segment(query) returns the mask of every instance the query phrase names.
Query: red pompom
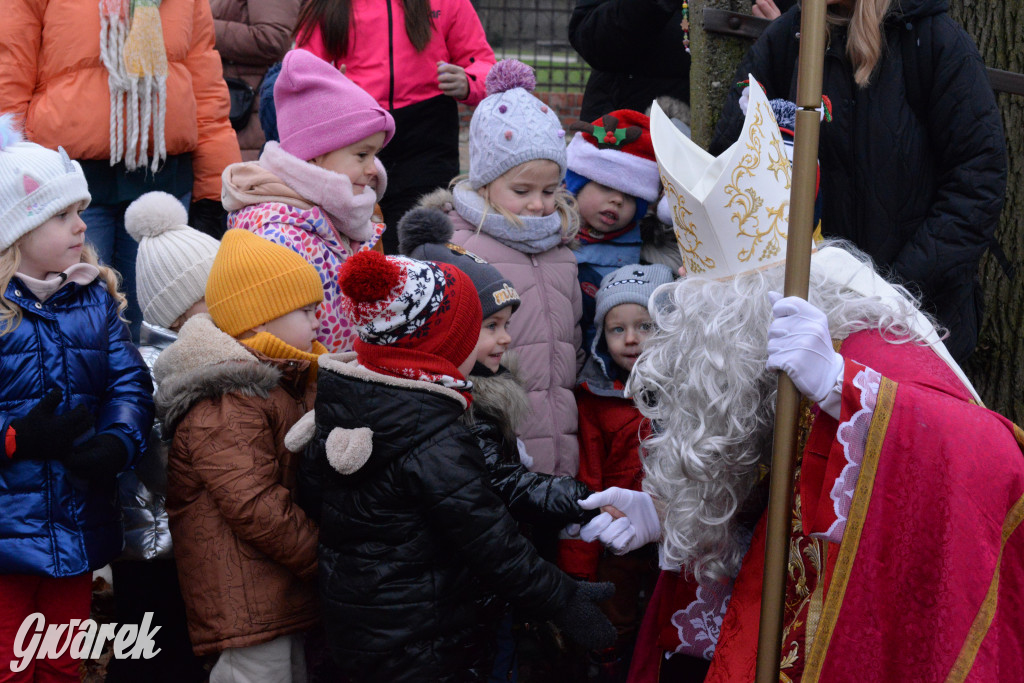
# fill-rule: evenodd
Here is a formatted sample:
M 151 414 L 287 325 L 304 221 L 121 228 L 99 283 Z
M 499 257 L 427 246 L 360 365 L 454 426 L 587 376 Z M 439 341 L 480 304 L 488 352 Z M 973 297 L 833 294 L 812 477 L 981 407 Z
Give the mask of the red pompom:
M 347 260 L 340 269 L 339 283 L 343 293 L 355 303 L 371 302 L 385 299 L 401 280 L 401 267 L 379 252 L 370 250 L 358 253 Z

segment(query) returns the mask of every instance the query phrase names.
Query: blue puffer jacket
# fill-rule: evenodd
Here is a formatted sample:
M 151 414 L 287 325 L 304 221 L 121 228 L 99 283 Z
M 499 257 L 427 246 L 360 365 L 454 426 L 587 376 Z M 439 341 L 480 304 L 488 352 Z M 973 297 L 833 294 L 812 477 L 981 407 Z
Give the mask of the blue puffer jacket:
M 64 392 L 60 413 L 82 403 L 94 413 L 94 431 L 110 433 L 122 439 L 129 451 L 129 463 L 134 463 L 144 448 L 153 418 L 152 388 L 148 370 L 130 339 L 127 327 L 118 317 L 116 304 L 100 279 L 87 285 L 67 284 L 42 303 L 15 277 L 6 288 L 5 298 L 22 308 L 23 320 L 14 331 L 0 337 L 0 434 L 5 434 L 11 420 L 23 416 L 56 386 Z M 14 461 L 0 465 L 0 574 L 30 574 L 57 577 L 75 576 L 105 565 L 120 553 L 124 538 L 114 479 L 101 490 L 69 474 L 59 461 Z

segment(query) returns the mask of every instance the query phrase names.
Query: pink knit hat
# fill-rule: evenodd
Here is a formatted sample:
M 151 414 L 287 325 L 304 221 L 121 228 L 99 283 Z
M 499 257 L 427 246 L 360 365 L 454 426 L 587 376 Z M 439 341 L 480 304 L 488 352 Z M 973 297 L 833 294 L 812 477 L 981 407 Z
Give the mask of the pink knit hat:
M 386 145 L 394 135 L 395 126 L 392 116 L 377 104 L 373 97 L 351 81 L 332 65 L 305 50 L 295 48 L 285 55 L 281 72 L 274 86 L 274 95 L 281 149 L 305 161 L 341 148 L 383 131 Z

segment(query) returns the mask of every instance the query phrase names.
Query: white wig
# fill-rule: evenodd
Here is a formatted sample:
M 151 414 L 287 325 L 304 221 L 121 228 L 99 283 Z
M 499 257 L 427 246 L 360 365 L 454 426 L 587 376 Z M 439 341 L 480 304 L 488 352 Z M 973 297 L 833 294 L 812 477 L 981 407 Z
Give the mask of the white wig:
M 662 551 L 663 564 L 684 567 L 699 580 L 734 577 L 739 571 L 750 530 L 739 528 L 735 517 L 761 477 L 759 465 L 770 465 L 771 438 L 774 420 L 777 373 L 767 370 L 767 332 L 773 316 L 768 292 L 783 290 L 783 269 L 778 267 L 721 281 L 687 278 L 656 289 L 651 310 L 656 326 L 632 372 L 627 389 L 654 426 L 654 433 L 644 442 L 645 490 L 665 504 L 666 514 Z M 892 343 L 922 342 L 923 336 L 911 329 L 918 311 L 917 300 L 903 287 L 895 287 L 903 299 L 895 302 L 860 295 L 832 280 L 812 265 L 809 300 L 827 314 L 832 338 L 841 340 L 857 330 L 877 329 Z

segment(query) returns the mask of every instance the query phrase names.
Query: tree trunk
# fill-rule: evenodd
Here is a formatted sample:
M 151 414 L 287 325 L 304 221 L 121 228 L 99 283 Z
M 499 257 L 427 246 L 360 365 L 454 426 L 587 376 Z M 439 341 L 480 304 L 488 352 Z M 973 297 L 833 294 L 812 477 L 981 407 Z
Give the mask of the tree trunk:
M 977 350 L 965 365 L 965 369 L 987 406 L 1020 424 L 1024 424 L 1024 228 L 1024 115 L 1024 97 L 1002 93 L 997 95 L 1007 140 L 1009 168 L 1005 202 L 996 236 L 1017 274 L 1011 282 L 990 253 L 983 259 L 980 271 L 985 307 Z M 1018 1 L 996 0 L 964 0 L 952 3 L 951 14 L 972 36 L 987 66 L 1024 74 L 1024 6 Z
M 733 84 L 736 69 L 749 47 L 753 44 L 752 40 L 707 33 L 703 29 L 703 12 L 706 7 L 750 14 L 752 3 L 748 0 L 690 0 L 689 6 L 691 62 L 690 81 L 691 124 L 692 140 L 706 150 L 709 145 L 728 91 Z

